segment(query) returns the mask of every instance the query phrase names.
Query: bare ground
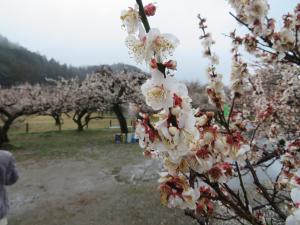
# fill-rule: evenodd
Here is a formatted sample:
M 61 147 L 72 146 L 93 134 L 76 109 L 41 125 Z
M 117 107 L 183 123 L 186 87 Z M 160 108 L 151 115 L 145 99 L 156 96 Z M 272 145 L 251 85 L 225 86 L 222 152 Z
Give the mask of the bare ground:
M 73 158 L 46 160 L 30 160 L 24 161 L 18 164 L 21 176 L 19 182 L 14 186 L 9 188 L 9 194 L 11 205 L 9 220 L 9 225 L 180 225 L 197 224 L 193 220 L 183 215 L 182 210 L 176 210 L 168 209 L 160 205 L 158 192 L 156 191 L 157 185 L 156 178 L 159 165 L 154 161 L 145 161 L 135 165 L 124 165 L 120 164 L 121 160 L 112 161 L 109 167 L 105 166 L 103 159 L 92 159 L 87 157 L 79 159 Z

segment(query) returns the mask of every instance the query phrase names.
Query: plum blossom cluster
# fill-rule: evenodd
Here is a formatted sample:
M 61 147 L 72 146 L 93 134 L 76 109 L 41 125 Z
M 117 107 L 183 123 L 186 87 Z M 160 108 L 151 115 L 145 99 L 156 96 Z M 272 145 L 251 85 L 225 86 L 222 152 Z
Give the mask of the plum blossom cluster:
M 292 202 L 289 207 L 290 214 L 286 221 L 286 225 L 295 225 L 300 223 L 300 159 L 299 155 L 300 145 L 300 139 L 297 139 L 297 140 L 289 142 L 287 150 L 285 154 L 281 157 L 281 161 L 283 165 L 283 170 L 281 180 L 281 185 L 288 186 L 288 187 L 291 191 L 291 196 Z
M 226 100 L 226 98 L 224 90 L 224 85 L 222 81 L 222 75 L 220 74 L 216 71 L 216 67 L 219 63 L 219 59 L 216 53 L 212 52 L 212 47 L 215 43 L 215 42 L 212 37 L 211 33 L 206 32 L 207 25 L 206 24 L 206 19 L 200 17 L 202 16 L 198 15 L 199 21 L 199 27 L 203 34 L 200 38 L 202 40 L 203 52 L 203 57 L 208 58 L 210 63 L 210 64 L 207 69 L 207 73 L 209 81 L 209 85 L 207 87 L 207 93 L 209 100 L 209 102 L 217 107 L 217 108 L 222 109 Z
M 150 64 L 153 59 L 160 62 L 165 59 L 170 55 L 172 55 L 175 49 L 179 43 L 179 40 L 174 36 L 170 34 L 166 33 L 161 33 L 158 28 L 151 29 L 146 32 L 145 28 L 143 27 L 138 8 L 138 4 L 134 7 L 130 7 L 126 10 L 123 10 L 121 14 L 121 20 L 123 21 L 123 25 L 128 32 L 128 36 L 125 41 L 130 53 L 138 63 L 146 62 L 146 64 Z M 157 7 L 153 4 L 148 4 L 145 8 L 144 12 L 149 16 L 154 16 Z M 165 60 L 164 64 L 172 69 L 177 66 Z
M 140 144 L 145 150 L 146 155 L 162 157 L 168 174 L 160 179 L 160 184 L 161 196 L 162 202 L 168 206 L 186 208 L 186 207 L 196 209 L 197 191 L 190 187 L 185 177 L 179 174 L 180 166 L 184 170 L 188 168 L 184 159 L 191 151 L 190 145 L 198 139 L 199 133 L 195 125 L 196 121 L 193 113 L 195 113 L 190 104 L 191 100 L 189 96 L 185 84 L 178 82 L 175 78 L 166 73 L 166 69 L 172 70 L 176 68 L 176 63 L 166 57 L 171 55 L 178 44 L 178 40 L 173 35 L 167 34 L 160 34 L 159 30 L 155 28 L 149 29 L 146 34 L 143 27 L 141 18 L 137 19 L 129 19 L 133 23 L 138 22 L 140 29 L 137 35 L 132 34 L 129 29 L 134 24 L 126 24 L 123 18 L 123 14 L 129 14 L 129 11 L 123 11 L 121 17 L 129 35 L 127 39 L 127 45 L 136 58 L 140 62 L 146 62 L 151 70 L 151 76 L 141 88 L 147 104 L 158 112 L 154 115 L 149 115 L 145 113 L 140 113 L 140 118 L 136 130 L 140 140 Z M 139 41 L 141 45 L 138 51 L 133 50 L 132 45 L 128 45 L 128 38 Z M 140 12 L 136 11 L 134 15 L 140 15 Z M 136 5 L 135 9 L 139 8 Z
M 151 77 L 142 87 L 142 92 L 146 99 L 146 103 L 154 109 L 159 111 L 154 115 L 150 116 L 144 113 L 140 113 L 140 119 L 136 131 L 140 138 L 140 144 L 145 150 L 146 155 L 162 157 L 165 167 L 168 172 L 166 176 L 161 178 L 161 185 L 160 187 L 163 203 L 170 206 L 177 206 L 181 208 L 186 208 L 195 209 L 197 205 L 197 196 L 200 192 L 199 188 L 187 188 L 189 183 L 182 174 L 189 173 L 189 169 L 193 168 L 196 172 L 205 174 L 214 181 L 225 182 L 232 174 L 232 167 L 230 163 L 230 154 L 236 159 L 249 148 L 244 142 L 243 138 L 238 135 L 234 138 L 222 136 L 218 133 L 220 129 L 217 125 L 210 124 L 213 118 L 213 113 L 204 114 L 191 108 L 190 104 L 191 100 L 188 95 L 186 86 L 182 83 L 178 82 L 174 77 L 163 73 L 159 69 L 159 63 L 162 58 L 160 53 L 158 58 L 156 54 L 164 51 L 164 46 L 152 45 L 149 51 L 151 54 L 149 58 L 148 52 L 144 52 L 142 58 L 151 68 Z M 215 88 L 211 90 L 216 93 L 212 101 L 217 102 L 216 98 L 221 98 L 218 102 L 220 108 L 224 101 L 224 92 L 218 87 L 221 85 L 221 79 L 211 75 L 212 81 Z M 205 35 L 204 39 L 208 49 L 213 43 L 210 35 Z M 217 56 L 215 54 L 212 58 L 212 69 L 217 60 Z M 158 29 L 151 29 L 145 39 L 151 39 L 152 31 Z M 123 23 L 129 28 L 134 25 Z M 169 63 L 161 63 L 167 68 Z M 225 147 L 228 151 L 222 151 Z M 134 8 L 130 8 L 128 12 L 132 10 Z M 135 19 L 130 20 L 135 23 Z M 138 15 L 137 11 L 134 15 Z
M 234 8 L 236 15 L 231 14 L 238 22 L 246 27 L 250 31 L 241 40 L 241 44 L 244 44 L 246 50 L 252 54 L 254 53 L 260 55 L 266 62 L 283 61 L 291 62 L 300 65 L 300 57 L 299 53 L 300 47 L 298 40 L 299 39 L 300 11 L 300 7 L 299 3 L 295 8 L 294 11 L 283 16 L 283 26 L 279 28 L 274 18 L 269 18 L 268 16 L 269 6 L 267 0 L 248 0 L 242 1 L 232 0 L 228 0 L 229 4 Z
M 210 102 L 214 107 L 213 112 L 191 108 L 191 99 L 184 84 L 176 80 L 174 74 L 168 72 L 176 67 L 176 62 L 170 59 L 179 41 L 172 35 L 161 34 L 157 28 L 150 28 L 147 17 L 155 15 L 156 9 L 154 4 L 143 5 L 141 1 L 137 0 L 137 5 L 122 12 L 121 18 L 128 33 L 126 44 L 134 58 L 139 62 L 145 62 L 151 72 L 151 77 L 140 87 L 147 104 L 156 112 L 150 114 L 140 111 L 136 131 L 139 138 L 139 143 L 147 157 L 158 158 L 163 161 L 164 170 L 159 181 L 159 188 L 162 204 L 172 208 L 177 207 L 185 210 L 186 214 L 202 222 L 213 219 L 224 220 L 235 220 L 242 224 L 262 225 L 275 223 L 293 225 L 299 224 L 300 215 L 299 200 L 299 115 L 299 80 L 298 55 L 291 56 L 291 50 L 283 49 L 284 57 L 279 56 L 283 51 L 276 50 L 273 37 L 275 33 L 274 20 L 269 20 L 267 26 L 265 22 L 270 5 L 264 0 L 229 1 L 238 14 L 235 18 L 252 32 L 244 38 L 237 36 L 235 32 L 231 32 L 232 47 L 231 96 L 226 96 L 221 74 L 216 71 L 220 60 L 212 48 L 215 43 L 211 33 L 207 32 L 206 19 L 199 16 L 199 27 L 202 32 L 200 39 L 203 47 L 203 56 L 209 60 L 207 71 L 209 82 L 206 91 Z M 248 52 L 253 53 L 265 62 L 266 52 L 259 54 L 260 49 L 258 39 L 270 43 L 269 50 L 275 58 L 269 66 L 263 66 L 251 74 L 239 51 L 239 46 L 244 44 Z M 265 174 L 274 163 L 279 163 L 281 170 L 276 177 L 267 176 L 269 181 L 261 180 L 258 170 Z M 266 80 L 263 71 L 269 74 L 278 74 L 274 88 L 264 84 Z M 245 185 L 246 176 L 250 176 L 256 191 L 254 195 Z M 296 122 L 292 132 L 287 132 L 291 119 Z M 239 187 L 235 188 L 231 183 L 237 183 Z M 227 212 L 219 212 L 220 208 Z M 283 64 L 276 64 L 280 60 Z M 224 109 L 230 105 L 229 110 Z
M 265 18 L 267 15 L 269 8 L 269 6 L 266 0 L 247 0 L 243 1 L 235 0 L 228 0 L 229 4 L 236 10 L 238 16 L 244 23 L 248 24 L 249 28 L 254 30 L 254 33 L 259 34 L 260 34 L 265 30 L 264 23 Z

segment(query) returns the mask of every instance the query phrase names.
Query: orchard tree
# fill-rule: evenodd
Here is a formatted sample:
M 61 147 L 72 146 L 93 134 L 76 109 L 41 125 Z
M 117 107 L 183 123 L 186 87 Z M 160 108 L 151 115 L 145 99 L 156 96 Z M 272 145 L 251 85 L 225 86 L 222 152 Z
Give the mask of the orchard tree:
M 31 115 L 41 113 L 49 109 L 49 104 L 47 98 L 43 94 L 43 88 L 39 85 L 22 84 L 24 85 L 14 86 L 10 88 L 0 88 L 0 117 L 2 124 L 0 128 L 0 145 L 9 142 L 8 132 L 12 124 L 15 120 L 21 116 L 27 115 Z
M 68 104 L 67 108 L 71 108 L 73 112 L 73 118 L 72 116 L 73 121 L 77 124 L 77 131 L 83 131 L 84 127 L 87 127 L 89 123 L 92 119 L 103 118 L 99 115 L 93 116 L 92 113 L 102 112 L 107 110 L 107 103 L 106 99 L 108 95 L 107 87 L 106 84 L 107 82 L 103 80 L 103 78 L 97 74 L 91 74 L 86 76 L 86 77 L 83 81 L 79 81 L 79 79 L 73 79 L 69 81 L 67 89 L 70 90 L 68 98 L 67 104 Z
M 72 108 L 69 102 L 71 98 L 72 91 L 71 89 L 73 80 L 67 80 L 63 78 L 57 79 L 59 80 L 47 79 L 50 85 L 44 86 L 43 87 L 43 94 L 47 100 L 50 107 L 45 111 L 40 113 L 43 115 L 51 116 L 54 120 L 55 121 L 55 125 L 58 126 L 59 130 L 61 130 L 61 127 L 63 122 L 62 115 L 64 114 L 68 115 L 72 110 Z
M 214 112 L 193 109 L 186 85 L 176 80 L 173 71 L 176 67 L 176 62 L 169 58 L 179 43 L 178 39 L 171 34 L 162 33 L 156 28 L 151 28 L 147 17 L 154 16 L 157 8 L 154 4 L 143 5 L 141 0 L 136 0 L 137 5 L 121 12 L 121 19 L 128 34 L 126 44 L 135 60 L 139 63 L 145 62 L 150 68 L 151 76 L 141 87 L 146 103 L 158 112 L 154 115 L 140 113 L 136 130 L 140 144 L 146 156 L 163 159 L 164 169 L 159 180 L 161 203 L 171 208 L 183 208 L 186 214 L 194 218 L 201 224 L 207 224 L 215 220 L 235 220 L 241 224 L 251 224 L 255 225 L 276 224 L 300 225 L 300 144 L 298 123 L 292 126 L 292 136 L 289 127 L 294 121 L 299 122 L 299 74 L 300 56 L 299 51 L 300 3 L 293 12 L 283 16 L 283 27 L 277 27 L 274 19 L 268 17 L 269 6 L 266 0 L 228 0 L 237 14 L 230 14 L 249 31 L 245 36 L 238 36 L 236 30 L 228 35 L 232 40 L 232 63 L 230 97 L 225 94 L 222 76 L 217 70 L 219 59 L 213 48 L 215 43 L 203 17 L 198 16 L 203 48 L 203 57 L 209 60 L 207 71 L 209 82 L 206 91 L 209 101 L 215 108 Z M 249 66 L 240 53 L 240 46 L 244 46 L 247 52 L 255 55 L 260 62 L 268 64 L 251 74 Z M 266 172 L 268 168 L 277 163 L 280 168 L 275 176 L 260 176 L 259 171 Z M 264 83 L 266 72 L 270 80 L 276 80 L 272 87 Z M 229 115 L 224 114 L 224 104 L 230 105 Z M 252 186 L 248 186 L 244 183 L 247 176 L 251 178 Z M 247 104 L 248 98 L 254 99 L 251 109 Z M 238 189 L 231 186 L 232 182 L 239 183 Z
M 128 129 L 126 119 L 123 112 L 122 106 L 126 104 L 128 108 L 130 103 L 140 105 L 144 105 L 144 99 L 141 94 L 140 88 L 146 79 L 146 75 L 138 72 L 128 72 L 124 70 L 118 73 L 114 73 L 109 67 L 104 66 L 97 71 L 102 78 L 108 91 L 108 95 L 106 97 L 106 101 L 109 106 L 116 115 L 120 125 L 121 133 L 128 133 Z
M 121 72 L 113 72 L 109 66 L 103 66 L 94 73 L 87 75 L 85 79 L 81 81 L 77 78 L 69 80 L 64 80 L 56 81 L 56 87 L 54 87 L 54 92 L 50 92 L 50 97 L 52 100 L 52 107 L 46 112 L 55 115 L 60 115 L 63 113 L 73 112 L 73 120 L 77 125 L 77 130 L 81 131 L 88 126 L 89 122 L 94 119 L 99 119 L 104 118 L 98 113 L 110 110 L 114 111 L 119 121 L 122 134 L 128 132 L 126 120 L 122 110 L 123 105 L 129 105 L 130 102 L 140 104 L 144 104 L 140 89 L 141 85 L 146 79 L 146 75 L 138 72 L 128 72 L 125 70 Z

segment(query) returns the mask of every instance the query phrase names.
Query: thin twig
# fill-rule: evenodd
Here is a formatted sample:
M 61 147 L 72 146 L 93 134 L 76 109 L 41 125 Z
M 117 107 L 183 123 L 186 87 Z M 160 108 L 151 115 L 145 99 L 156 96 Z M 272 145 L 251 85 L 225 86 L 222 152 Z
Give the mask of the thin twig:
M 231 116 L 232 116 L 233 111 L 235 103 L 236 97 L 235 95 L 233 98 L 231 107 L 227 122 L 228 126 L 229 125 Z
M 237 170 L 240 183 L 243 193 L 245 201 L 245 205 L 248 210 L 249 208 L 249 202 L 246 189 L 245 188 L 243 180 L 241 175 L 239 166 L 237 162 L 235 162 L 235 165 Z

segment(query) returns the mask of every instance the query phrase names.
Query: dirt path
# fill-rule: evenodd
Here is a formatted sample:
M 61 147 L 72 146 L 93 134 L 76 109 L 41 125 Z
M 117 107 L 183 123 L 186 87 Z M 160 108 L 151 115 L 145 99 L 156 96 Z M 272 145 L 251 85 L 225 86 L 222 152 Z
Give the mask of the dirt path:
M 173 210 L 165 208 L 160 205 L 158 192 L 156 191 L 157 185 L 156 179 L 158 168 L 158 163 L 154 161 L 146 161 L 141 164 L 130 166 L 124 166 L 116 164 L 113 168 L 107 168 L 101 165 L 101 161 L 88 159 L 66 159 L 34 162 L 30 161 L 23 162 L 18 165 L 21 174 L 21 178 L 17 184 L 9 189 L 11 208 L 9 219 L 9 225 L 180 225 L 197 224 L 183 215 L 181 210 Z

